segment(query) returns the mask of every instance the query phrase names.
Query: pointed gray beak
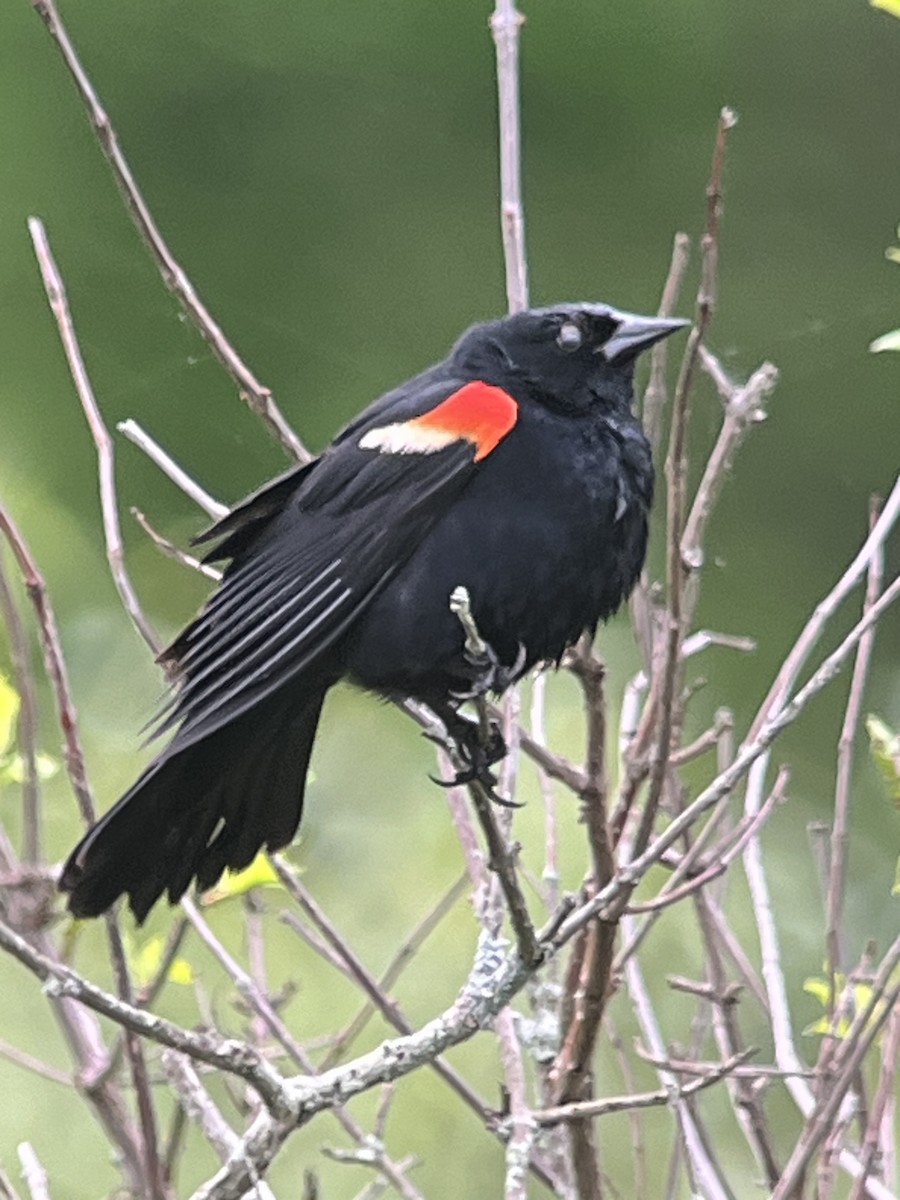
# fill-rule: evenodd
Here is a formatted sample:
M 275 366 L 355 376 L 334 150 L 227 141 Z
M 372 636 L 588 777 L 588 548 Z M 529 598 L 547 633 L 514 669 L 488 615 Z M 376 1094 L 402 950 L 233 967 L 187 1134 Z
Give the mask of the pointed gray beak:
M 674 318 L 650 317 L 627 313 L 615 312 L 615 316 L 620 322 L 615 332 L 598 351 L 610 362 L 623 358 L 633 358 L 660 340 L 691 324 L 689 320 Z

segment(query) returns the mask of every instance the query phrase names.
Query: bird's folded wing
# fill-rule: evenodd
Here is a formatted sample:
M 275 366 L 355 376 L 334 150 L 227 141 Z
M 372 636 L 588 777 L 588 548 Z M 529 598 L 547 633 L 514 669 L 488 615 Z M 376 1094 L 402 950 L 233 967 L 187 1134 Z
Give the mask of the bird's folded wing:
M 304 672 L 316 673 L 334 643 L 408 558 L 476 470 L 472 444 L 458 440 L 431 455 L 387 456 L 374 466 L 373 455 L 353 446 L 318 466 L 310 496 L 304 488 L 255 540 L 251 554 L 230 567 L 220 588 L 193 623 L 180 636 L 164 657 L 176 668 L 181 681 L 161 715 L 156 733 L 180 724 L 172 749 L 181 749 L 213 732 Z

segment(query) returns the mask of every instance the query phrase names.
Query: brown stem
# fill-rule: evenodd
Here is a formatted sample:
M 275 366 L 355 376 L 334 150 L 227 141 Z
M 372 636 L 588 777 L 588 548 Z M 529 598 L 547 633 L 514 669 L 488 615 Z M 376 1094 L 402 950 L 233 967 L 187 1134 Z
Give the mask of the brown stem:
M 215 321 L 166 243 L 147 205 L 121 149 L 116 132 L 70 40 L 54 0 L 31 0 L 56 45 L 70 74 L 133 222 L 156 264 L 164 283 L 211 349 L 213 354 L 235 382 L 243 399 L 260 418 L 288 455 L 300 462 L 308 462 L 311 456 L 280 413 L 270 390 L 259 382 Z

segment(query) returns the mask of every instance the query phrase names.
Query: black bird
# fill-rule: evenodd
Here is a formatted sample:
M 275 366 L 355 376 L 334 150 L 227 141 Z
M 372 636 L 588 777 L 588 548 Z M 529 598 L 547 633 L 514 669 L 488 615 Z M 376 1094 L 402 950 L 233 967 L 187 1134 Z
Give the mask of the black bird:
M 414 697 L 432 706 L 460 737 L 459 698 L 475 686 L 499 691 L 541 661 L 555 661 L 582 634 L 613 613 L 633 589 L 644 561 L 654 476 L 649 445 L 632 411 L 634 362 L 641 351 L 687 324 L 682 320 L 642 317 L 594 303 L 563 303 L 476 325 L 464 333 L 444 360 L 381 397 L 349 424 L 319 458 L 268 483 L 196 540 L 218 542 L 207 559 L 229 561 L 220 588 L 162 657 L 179 679 L 156 732 L 178 727 L 171 741 L 115 806 L 87 833 L 66 862 L 60 882 L 74 916 L 98 915 L 125 892 L 139 922 L 165 890 L 174 904 L 195 878 L 201 890 L 213 885 L 225 868 L 245 868 L 263 845 L 272 850 L 289 843 L 299 823 L 307 768 L 325 692 L 342 677 L 389 698 Z M 472 664 L 448 596 L 459 584 L 467 587 L 479 632 L 490 646 L 491 664 Z

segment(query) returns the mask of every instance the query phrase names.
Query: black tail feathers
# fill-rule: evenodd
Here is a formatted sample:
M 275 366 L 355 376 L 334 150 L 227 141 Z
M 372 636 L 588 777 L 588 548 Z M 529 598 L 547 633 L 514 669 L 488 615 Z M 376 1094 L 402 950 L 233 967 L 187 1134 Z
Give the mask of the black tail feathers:
M 263 845 L 271 851 L 289 843 L 300 821 L 306 773 L 325 691 L 299 698 L 278 692 L 263 704 L 200 741 L 180 747 L 178 736 L 113 808 L 98 821 L 75 848 L 64 867 L 59 887 L 69 894 L 68 907 L 75 917 L 99 916 L 124 892 L 139 923 L 143 921 L 156 900 L 166 891 L 171 904 L 177 902 L 195 878 L 200 891 L 212 886 L 226 868 L 241 869 L 248 866 Z

